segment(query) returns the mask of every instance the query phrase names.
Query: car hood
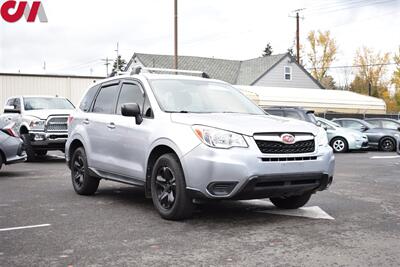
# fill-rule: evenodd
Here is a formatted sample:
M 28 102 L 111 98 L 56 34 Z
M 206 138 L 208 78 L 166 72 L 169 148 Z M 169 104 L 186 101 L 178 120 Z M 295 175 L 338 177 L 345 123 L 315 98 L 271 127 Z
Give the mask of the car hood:
M 225 113 L 216 113 L 198 114 L 194 113 L 188 114 L 173 113 L 171 116 L 171 122 L 180 123 L 190 125 L 201 125 L 213 127 L 238 133 L 249 136 L 253 136 L 254 133 L 263 133 L 274 132 L 283 133 L 287 132 L 292 133 L 298 132 L 311 133 L 316 136 L 318 132 L 318 127 L 310 123 L 288 118 L 269 115 L 255 115 L 232 113 L 233 114 Z
M 34 110 L 24 111 L 24 115 L 26 115 L 36 117 L 43 120 L 46 120 L 49 116 L 54 115 L 68 115 L 70 114 L 75 110 L 71 109 L 45 109 L 41 110 Z

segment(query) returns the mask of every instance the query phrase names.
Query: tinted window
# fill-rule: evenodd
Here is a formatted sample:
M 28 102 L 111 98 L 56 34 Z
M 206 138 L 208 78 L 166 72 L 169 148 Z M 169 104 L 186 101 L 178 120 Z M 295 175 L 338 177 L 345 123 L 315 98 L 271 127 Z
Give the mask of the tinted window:
M 298 112 L 294 111 L 287 110 L 286 112 L 285 110 L 286 116 L 287 117 L 300 120 L 304 120 L 304 119 Z
M 8 106 L 13 106 L 15 109 L 14 103 L 15 99 L 13 98 L 14 99 L 9 99 L 6 104 Z
M 16 98 L 14 101 L 14 105 L 16 109 L 20 110 L 21 108 L 21 102 L 19 98 Z
M 369 123 L 376 127 L 382 127 L 379 121 L 373 120 L 368 120 L 368 124 Z
M 86 94 L 82 100 L 80 105 L 79 107 L 82 111 L 87 112 L 89 111 L 94 98 L 97 92 L 99 87 L 101 86 L 97 85 L 89 89 Z
M 363 125 L 360 123 L 356 121 L 342 121 L 342 125 L 346 128 L 350 128 L 353 129 L 361 131 L 359 130 L 361 130 Z
M 388 121 L 382 121 L 383 128 L 393 129 L 397 130 L 400 126 L 400 124 L 394 123 L 396 122 Z
M 114 84 L 116 85 L 112 85 L 105 87 L 101 88 L 99 93 L 97 97 L 93 108 L 93 112 L 97 113 L 110 114 L 114 114 L 119 90 L 119 84 Z
M 144 98 L 142 91 L 139 86 L 135 84 L 126 83 L 122 85 L 122 87 L 119 98 L 117 108 L 117 114 L 121 114 L 121 106 L 126 103 L 137 103 L 141 108 L 142 109 L 143 108 Z
M 272 115 L 284 117 L 284 114 L 282 110 L 266 110 L 268 113 Z

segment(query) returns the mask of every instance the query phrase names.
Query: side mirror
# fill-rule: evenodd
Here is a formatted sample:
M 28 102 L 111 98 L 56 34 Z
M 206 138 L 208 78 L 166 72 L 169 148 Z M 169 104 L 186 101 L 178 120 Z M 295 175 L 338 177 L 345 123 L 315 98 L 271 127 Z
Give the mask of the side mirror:
M 4 111 L 4 113 L 21 113 L 21 110 L 19 109 L 17 109 L 13 106 L 5 106 Z
M 370 129 L 369 128 L 369 127 L 363 125 L 363 127 L 362 125 L 360 129 L 363 133 L 364 132 Z
M 400 127 L 398 127 L 397 130 L 400 131 Z
M 142 123 L 143 119 L 141 114 L 140 107 L 137 103 L 126 103 L 121 106 L 121 112 L 122 116 L 131 117 L 135 117 L 136 124 L 139 125 Z

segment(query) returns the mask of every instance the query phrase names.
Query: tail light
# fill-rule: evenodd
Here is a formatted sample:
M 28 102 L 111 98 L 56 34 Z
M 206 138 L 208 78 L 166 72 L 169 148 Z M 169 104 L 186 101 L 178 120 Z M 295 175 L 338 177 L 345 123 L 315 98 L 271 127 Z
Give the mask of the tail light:
M 10 136 L 14 137 L 18 137 L 18 134 L 13 130 L 13 126 L 15 125 L 11 124 L 13 125 L 9 125 L 2 129 L 1 130 L 1 131 Z

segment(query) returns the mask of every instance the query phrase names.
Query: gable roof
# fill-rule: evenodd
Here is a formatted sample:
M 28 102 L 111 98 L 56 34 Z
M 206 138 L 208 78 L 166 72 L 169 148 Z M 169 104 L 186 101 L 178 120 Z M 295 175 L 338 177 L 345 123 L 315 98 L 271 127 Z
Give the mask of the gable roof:
M 251 85 L 253 84 L 286 57 L 291 57 L 289 53 L 283 53 L 285 54 L 280 54 L 246 60 L 242 61 L 192 56 L 178 56 L 178 65 L 180 69 L 202 71 L 206 72 L 211 78 L 225 81 L 232 84 Z M 153 54 L 135 53 L 127 65 L 126 69 L 127 71 L 136 59 L 146 67 L 166 68 L 173 69 L 174 56 L 170 55 L 161 55 Z M 321 88 L 323 88 L 303 67 L 294 60 L 295 63 Z

